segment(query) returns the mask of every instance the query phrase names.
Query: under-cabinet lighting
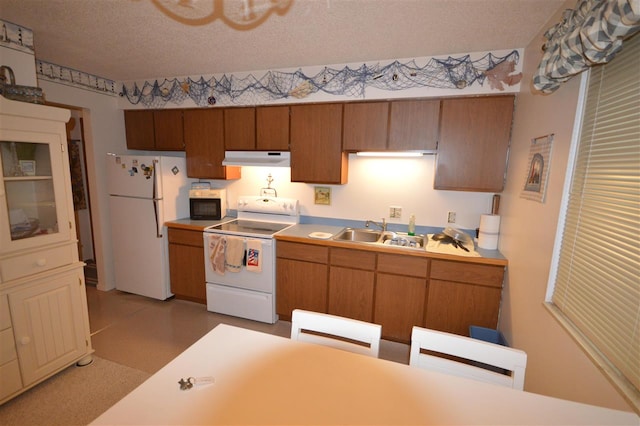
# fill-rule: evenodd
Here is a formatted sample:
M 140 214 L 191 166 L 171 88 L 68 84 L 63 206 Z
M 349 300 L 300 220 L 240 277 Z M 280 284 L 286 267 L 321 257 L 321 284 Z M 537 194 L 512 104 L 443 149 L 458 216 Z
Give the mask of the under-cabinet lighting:
M 390 151 L 383 151 L 381 152 L 357 152 L 356 155 L 366 157 L 389 157 L 402 158 L 417 157 L 421 157 L 425 155 L 434 154 L 434 152 L 416 151 L 398 151 L 394 152 Z

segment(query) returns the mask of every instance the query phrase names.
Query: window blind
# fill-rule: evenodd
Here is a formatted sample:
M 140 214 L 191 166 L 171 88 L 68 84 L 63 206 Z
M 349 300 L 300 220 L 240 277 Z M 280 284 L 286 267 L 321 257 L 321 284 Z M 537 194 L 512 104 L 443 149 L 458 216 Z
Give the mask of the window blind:
M 638 410 L 640 379 L 640 35 L 626 41 L 621 53 L 609 64 L 591 68 L 580 135 L 569 193 L 551 303 L 562 318 L 562 323 L 568 326 L 592 355 L 596 353 L 601 364 L 608 366 L 604 369 Z

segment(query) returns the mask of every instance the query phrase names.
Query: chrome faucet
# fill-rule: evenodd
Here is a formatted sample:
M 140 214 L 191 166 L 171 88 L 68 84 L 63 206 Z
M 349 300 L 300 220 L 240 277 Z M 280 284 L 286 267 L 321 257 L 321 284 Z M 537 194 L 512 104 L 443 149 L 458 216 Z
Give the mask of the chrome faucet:
M 367 220 L 365 223 L 365 227 L 367 227 L 368 228 L 370 224 L 373 224 L 381 228 L 383 232 L 386 232 L 387 228 L 387 224 L 385 218 L 382 218 L 382 223 L 379 223 L 372 220 Z

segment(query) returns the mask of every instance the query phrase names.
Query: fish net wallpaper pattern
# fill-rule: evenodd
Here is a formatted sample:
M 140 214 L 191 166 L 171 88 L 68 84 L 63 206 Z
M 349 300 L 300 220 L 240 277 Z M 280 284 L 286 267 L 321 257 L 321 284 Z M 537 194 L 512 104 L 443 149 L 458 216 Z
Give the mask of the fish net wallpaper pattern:
M 423 66 L 418 66 L 415 60 L 405 63 L 395 61 L 382 67 L 378 64 L 370 66 L 365 64 L 355 70 L 347 66 L 341 69 L 325 68 L 314 76 L 307 76 L 300 70 L 293 72 L 267 71 L 259 80 L 252 75 L 242 78 L 224 75 L 220 78 L 181 79 L 166 79 L 162 82 L 144 82 L 140 88 L 136 82 L 129 88 L 125 83 L 120 94 L 132 104 L 142 104 L 148 108 L 160 108 L 169 102 L 178 105 L 190 98 L 197 106 L 238 104 L 252 105 L 285 98 L 304 98 L 316 92 L 353 97 L 364 97 L 367 87 L 390 91 L 397 91 L 424 87 L 462 90 L 475 84 L 484 85 L 486 80 L 493 90 L 504 90 L 505 85 L 510 86 L 520 83 L 521 73 L 513 74 L 519 59 L 519 52 L 515 50 L 502 57 L 489 53 L 474 62 L 468 54 L 457 58 L 431 59 Z

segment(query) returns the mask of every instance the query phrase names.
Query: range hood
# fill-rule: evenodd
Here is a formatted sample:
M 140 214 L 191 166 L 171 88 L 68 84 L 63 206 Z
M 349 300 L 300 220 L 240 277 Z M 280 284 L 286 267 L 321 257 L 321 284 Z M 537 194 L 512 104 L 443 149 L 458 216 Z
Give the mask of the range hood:
M 225 157 L 222 163 L 225 166 L 258 166 L 281 167 L 290 167 L 290 152 L 284 151 L 225 151 Z

